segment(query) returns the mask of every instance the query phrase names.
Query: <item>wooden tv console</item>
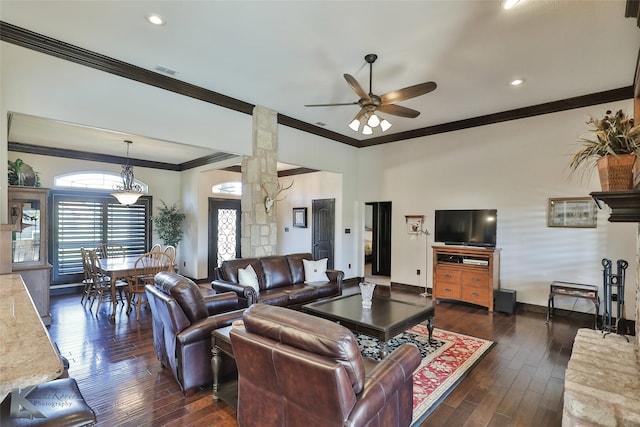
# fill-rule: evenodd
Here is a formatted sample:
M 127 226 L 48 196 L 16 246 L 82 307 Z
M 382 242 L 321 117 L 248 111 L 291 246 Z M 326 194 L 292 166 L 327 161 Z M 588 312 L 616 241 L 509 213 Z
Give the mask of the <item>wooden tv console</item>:
M 433 297 L 436 302 L 441 299 L 462 301 L 486 307 L 492 313 L 494 308 L 494 290 L 499 289 L 499 262 L 500 248 L 487 248 L 460 246 L 434 245 L 433 250 Z

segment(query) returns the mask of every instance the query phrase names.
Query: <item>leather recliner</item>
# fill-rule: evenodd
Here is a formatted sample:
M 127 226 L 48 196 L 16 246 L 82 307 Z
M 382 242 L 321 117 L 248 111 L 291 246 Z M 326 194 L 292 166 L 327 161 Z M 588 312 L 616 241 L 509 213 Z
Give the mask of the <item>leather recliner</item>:
M 233 321 L 241 319 L 243 310 L 239 304 L 236 294 L 232 292 L 217 294 L 213 292 L 205 297 L 198 286 L 191 280 L 173 272 L 165 272 L 156 273 L 153 285 L 147 285 L 145 289 L 152 313 L 154 346 L 159 360 L 163 366 L 170 369 L 185 394 L 190 394 L 197 387 L 211 384 L 213 380 L 211 361 L 211 331 L 230 325 Z M 223 375 L 232 371 L 235 367 L 232 360 L 224 358 L 222 368 Z
M 255 426 L 366 426 L 370 427 L 409 426 L 412 420 L 413 394 L 413 373 L 421 361 L 419 350 L 412 344 L 403 344 L 378 364 L 361 356 L 354 334 L 341 325 L 286 308 L 257 303 L 246 310 L 244 316 L 244 327 L 232 328 L 230 336 L 238 370 L 238 398 L 237 419 L 240 427 Z

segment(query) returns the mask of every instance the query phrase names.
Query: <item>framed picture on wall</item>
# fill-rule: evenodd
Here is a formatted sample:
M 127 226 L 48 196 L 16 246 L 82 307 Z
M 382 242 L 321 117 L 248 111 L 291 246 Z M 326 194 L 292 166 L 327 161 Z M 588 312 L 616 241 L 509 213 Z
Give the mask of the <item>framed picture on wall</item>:
M 302 228 L 307 228 L 307 208 L 305 207 L 301 207 L 299 208 L 293 208 L 293 227 Z
M 590 228 L 595 228 L 597 225 L 597 208 L 595 203 L 591 197 L 575 197 L 573 198 L 550 198 L 548 206 L 548 227 Z
M 424 215 L 405 215 L 406 220 L 407 224 L 407 232 L 410 234 L 420 234 L 422 229 L 422 225 L 424 220 Z

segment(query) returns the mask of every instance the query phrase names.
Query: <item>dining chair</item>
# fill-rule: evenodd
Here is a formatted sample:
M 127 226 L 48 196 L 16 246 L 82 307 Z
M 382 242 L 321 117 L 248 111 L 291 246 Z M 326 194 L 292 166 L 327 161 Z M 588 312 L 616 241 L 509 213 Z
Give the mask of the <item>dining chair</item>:
M 108 243 L 102 243 L 97 249 L 99 258 L 113 258 L 118 257 L 125 258 L 125 251 L 124 247 L 120 244 Z
M 171 270 L 168 271 L 175 271 L 175 266 L 176 250 L 175 246 L 171 245 L 167 245 L 169 246 L 166 246 L 163 252 L 168 256 L 171 262 L 172 266 Z
M 126 290 L 129 283 L 119 280 L 112 284 L 111 278 L 103 274 L 101 267 L 100 258 L 97 251 L 90 251 L 89 254 L 93 287 L 93 298 L 90 305 L 90 311 L 95 300 L 98 299 L 98 302 L 96 310 L 96 316 L 98 316 L 100 304 L 105 300 L 111 301 L 111 287 L 116 286 L 116 298 L 124 303 L 126 299 L 127 305 L 129 307 L 129 296 Z
M 155 275 L 161 271 L 173 271 L 173 265 L 168 255 L 163 252 L 149 252 L 139 256 L 134 265 L 134 274 L 128 278 L 128 296 L 129 306 L 127 311 L 130 312 L 132 308 L 132 304 L 136 306 L 136 320 L 139 320 L 140 312 L 142 305 L 148 305 L 148 301 L 145 292 L 145 286 L 148 284 L 153 284 Z
M 82 282 L 84 286 L 84 288 L 81 300 L 81 304 L 85 304 L 93 298 L 93 280 L 91 268 L 91 260 L 89 256 L 89 252 L 83 247 L 80 248 L 82 258 L 84 278 Z

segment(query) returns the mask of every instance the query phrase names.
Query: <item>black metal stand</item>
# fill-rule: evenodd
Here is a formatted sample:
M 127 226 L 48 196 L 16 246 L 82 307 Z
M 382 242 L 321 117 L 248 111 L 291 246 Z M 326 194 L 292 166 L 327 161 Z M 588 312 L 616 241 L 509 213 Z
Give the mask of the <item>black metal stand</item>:
M 625 276 L 625 271 L 628 266 L 628 262 L 624 260 L 618 260 L 616 274 L 612 274 L 612 261 L 606 258 L 602 260 L 603 270 L 603 286 L 605 310 L 603 316 L 602 332 L 604 333 L 603 337 L 614 332 L 622 336 L 629 342 L 627 335 L 626 337 L 627 327 L 626 320 L 624 316 L 624 298 Z M 613 304 L 614 300 L 616 303 L 616 319 L 615 324 L 612 316 Z

